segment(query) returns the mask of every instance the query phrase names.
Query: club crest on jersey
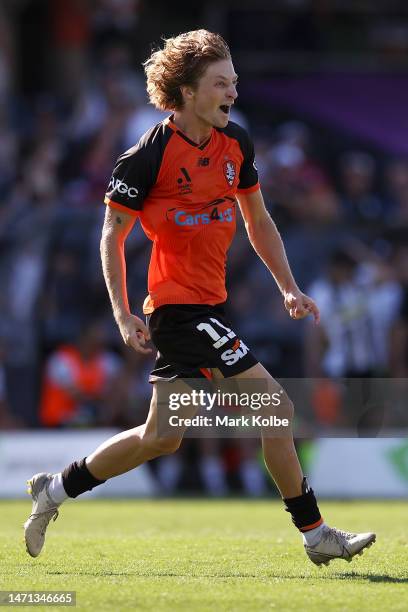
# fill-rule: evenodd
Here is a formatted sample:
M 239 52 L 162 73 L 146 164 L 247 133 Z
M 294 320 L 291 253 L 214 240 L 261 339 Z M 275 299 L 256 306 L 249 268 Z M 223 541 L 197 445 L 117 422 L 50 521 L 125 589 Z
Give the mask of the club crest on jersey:
M 236 174 L 236 169 L 235 162 L 231 160 L 226 160 L 223 165 L 224 175 L 229 185 L 232 186 L 234 182 Z

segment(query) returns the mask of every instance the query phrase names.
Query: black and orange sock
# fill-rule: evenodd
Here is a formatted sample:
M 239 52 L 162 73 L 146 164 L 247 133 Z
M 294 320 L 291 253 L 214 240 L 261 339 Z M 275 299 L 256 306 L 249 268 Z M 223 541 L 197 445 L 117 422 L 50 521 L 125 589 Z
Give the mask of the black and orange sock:
M 62 478 L 63 486 L 68 496 L 72 498 L 76 498 L 79 495 L 87 491 L 91 490 L 95 487 L 105 482 L 105 480 L 98 480 L 89 471 L 86 464 L 86 458 L 82 459 L 82 460 L 73 462 L 66 468 L 62 471 Z
M 285 506 L 285 510 L 291 514 L 293 523 L 303 533 L 319 527 L 323 522 L 313 490 L 309 486 L 306 478 L 303 478 L 302 485 L 302 495 L 292 498 L 287 498 L 283 499 Z

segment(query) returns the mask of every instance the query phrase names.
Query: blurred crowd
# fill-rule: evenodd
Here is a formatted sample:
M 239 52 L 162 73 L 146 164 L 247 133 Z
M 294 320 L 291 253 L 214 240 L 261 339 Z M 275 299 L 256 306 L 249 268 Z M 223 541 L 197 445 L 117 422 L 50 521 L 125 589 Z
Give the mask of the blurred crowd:
M 147 104 L 142 73 L 127 42 L 138 22 L 138 0 L 98 0 L 86 12 L 80 0 L 53 0 L 51 21 L 40 24 L 48 51 L 42 66 L 28 60 L 16 71 L 27 50 L 16 47 L 16 23 L 5 2 L 0 8 L 0 393 L 0 428 L 108 426 L 126 428 L 144 422 L 151 392 L 147 378 L 153 359 L 126 349 L 114 324 L 99 261 L 99 240 L 104 213 L 103 196 L 116 158 L 163 116 Z M 406 378 L 408 362 L 408 159 L 386 157 L 358 143 L 344 151 L 339 144 L 335 159 L 328 163 L 314 128 L 292 116 L 263 130 L 256 117 L 244 112 L 244 103 L 232 118 L 248 128 L 254 140 L 260 180 L 266 204 L 282 235 L 298 286 L 315 298 L 321 310 L 321 324 L 291 321 L 284 309 L 282 299 L 268 271 L 252 250 L 241 222 L 229 258 L 229 312 L 235 326 L 259 360 L 277 378 Z M 156 463 L 155 470 L 165 490 L 171 491 L 190 478 L 185 458 L 201 455 L 200 477 L 210 494 L 225 494 L 237 474 L 248 494 L 261 495 L 267 485 L 257 459 L 257 448 L 248 440 L 238 451 L 234 444 L 206 440 L 197 445 L 187 440 L 182 454 Z M 311 410 L 299 418 L 304 425 L 349 427 L 338 386 L 322 382 L 311 389 Z M 138 227 L 127 240 L 128 293 L 132 310 L 139 315 L 146 290 L 146 277 L 151 245 Z M 36 81 L 36 76 L 49 69 L 52 79 Z M 29 11 L 32 3 L 14 2 Z

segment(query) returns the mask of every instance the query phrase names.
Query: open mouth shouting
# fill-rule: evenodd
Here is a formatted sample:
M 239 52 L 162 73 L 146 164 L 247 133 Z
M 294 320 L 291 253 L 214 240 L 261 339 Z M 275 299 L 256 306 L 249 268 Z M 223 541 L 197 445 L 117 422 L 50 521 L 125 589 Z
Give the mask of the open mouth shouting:
M 224 114 L 228 116 L 230 112 L 231 106 L 229 105 L 222 105 L 221 104 L 220 109 Z

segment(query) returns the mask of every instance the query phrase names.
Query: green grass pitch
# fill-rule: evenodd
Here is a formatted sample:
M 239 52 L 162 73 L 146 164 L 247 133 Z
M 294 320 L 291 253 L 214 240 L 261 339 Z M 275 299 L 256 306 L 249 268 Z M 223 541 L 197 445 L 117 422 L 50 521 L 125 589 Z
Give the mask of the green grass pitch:
M 50 525 L 45 549 L 40 557 L 33 559 L 26 555 L 21 527 L 31 507 L 30 501 L 0 501 L 0 590 L 75 590 L 77 594 L 77 609 L 97 611 L 148 610 L 173 610 L 244 611 L 278 609 L 285 610 L 371 610 L 408 610 L 408 504 L 403 502 L 320 502 L 321 510 L 328 523 L 352 531 L 376 530 L 378 543 L 349 563 L 334 560 L 329 567 L 317 568 L 305 556 L 300 537 L 279 501 L 229 501 L 185 500 L 127 501 L 86 501 L 68 502 L 62 508 L 58 520 Z M 46 609 L 70 610 L 58 606 Z

